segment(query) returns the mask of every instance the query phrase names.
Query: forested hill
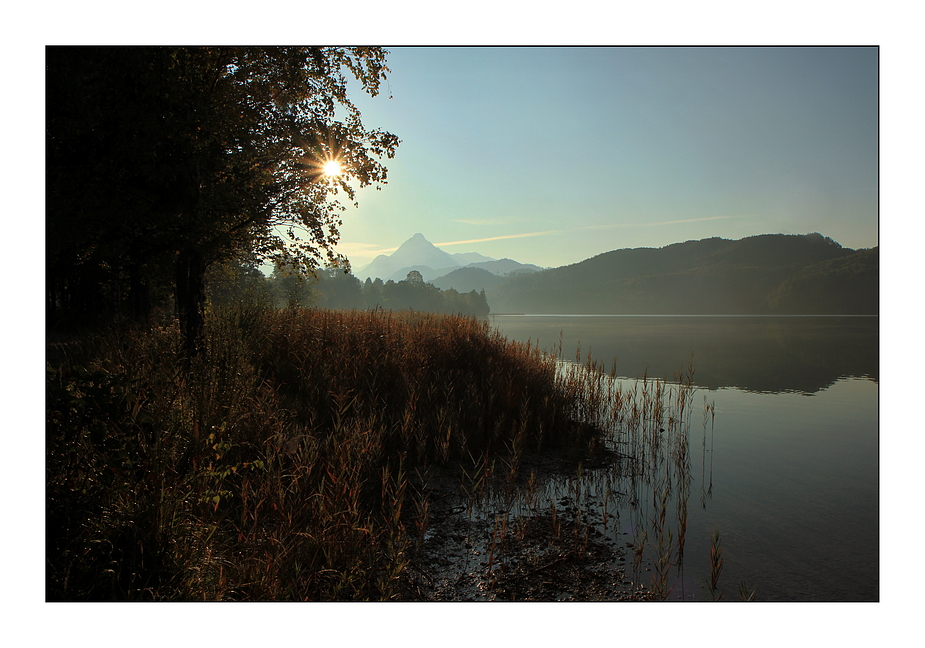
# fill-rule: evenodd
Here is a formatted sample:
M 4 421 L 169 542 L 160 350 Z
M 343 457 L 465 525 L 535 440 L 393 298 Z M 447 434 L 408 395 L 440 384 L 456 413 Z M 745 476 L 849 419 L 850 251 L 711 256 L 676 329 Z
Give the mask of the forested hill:
M 844 248 L 831 239 L 815 233 L 806 235 L 764 235 L 735 240 L 712 238 L 675 244 L 660 248 L 617 249 L 572 265 L 523 276 L 516 276 L 486 291 L 493 313 L 700 314 L 877 314 L 879 310 L 879 248 L 858 251 Z

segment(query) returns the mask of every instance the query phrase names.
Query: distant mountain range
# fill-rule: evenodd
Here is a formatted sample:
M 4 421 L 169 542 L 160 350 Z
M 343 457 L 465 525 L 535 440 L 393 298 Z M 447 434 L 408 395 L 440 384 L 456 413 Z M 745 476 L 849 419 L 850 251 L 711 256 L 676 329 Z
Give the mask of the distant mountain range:
M 860 251 L 844 248 L 831 239 L 815 233 L 806 235 L 764 235 L 735 240 L 713 238 L 674 244 L 659 249 L 645 248 L 614 250 L 578 263 L 525 276 L 514 276 L 485 289 L 493 313 L 629 314 L 879 314 L 879 247 Z
M 622 249 L 604 253 L 572 265 L 548 269 L 507 259 L 496 260 L 475 253 L 449 254 L 430 243 L 422 234 L 416 234 L 390 255 L 381 255 L 356 274 L 361 280 L 367 277 L 402 282 L 413 269 L 421 273 L 424 280 L 443 290 L 455 289 L 459 293 L 484 290 L 492 313 L 563 314 L 879 314 L 879 248 L 856 250 L 845 248 L 829 238 L 815 233 L 804 235 L 769 234 L 734 240 L 715 238 L 688 241 L 659 248 Z
M 510 259 L 497 260 L 474 252 L 450 254 L 433 245 L 422 234 L 417 233 L 405 242 L 391 255 L 379 255 L 371 263 L 357 271 L 356 276 L 362 280 L 366 278 L 399 281 L 404 280 L 412 270 L 418 271 L 425 280 L 445 289 L 453 288 L 462 292 L 462 287 L 454 284 L 454 280 L 441 282 L 446 286 L 436 284 L 437 280 L 461 268 L 477 268 L 485 271 L 493 276 L 507 275 L 513 273 L 530 273 L 542 270 L 539 266 L 519 263 Z

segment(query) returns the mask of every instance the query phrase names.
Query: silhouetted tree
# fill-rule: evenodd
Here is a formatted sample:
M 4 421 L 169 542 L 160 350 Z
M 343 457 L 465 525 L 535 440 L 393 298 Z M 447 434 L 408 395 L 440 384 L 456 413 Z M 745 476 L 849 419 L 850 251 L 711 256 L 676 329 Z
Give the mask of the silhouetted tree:
M 326 308 L 339 309 L 361 309 L 365 307 L 365 301 L 362 290 L 362 285 L 357 277 L 340 269 L 327 269 L 316 272 L 319 279 L 318 286 L 321 297 L 319 305 Z
M 318 297 L 312 287 L 317 281 L 315 277 L 303 274 L 288 264 L 280 264 L 275 267 L 268 281 L 274 304 L 277 308 L 303 308 L 313 305 Z
M 381 48 L 281 47 L 177 47 L 93 48 L 49 48 L 46 53 L 47 118 L 46 125 L 47 170 L 48 302 L 51 317 L 60 306 L 100 310 L 107 293 L 99 286 L 127 284 L 143 310 L 144 291 L 153 284 L 174 283 L 176 306 L 191 356 L 202 333 L 206 267 L 245 252 L 308 270 L 319 266 L 322 258 L 333 264 L 347 262 L 332 250 L 339 237 L 339 190 L 355 201 L 354 178 L 359 187 L 386 182 L 386 170 L 379 160 L 392 157 L 400 140 L 388 132 L 366 129 L 348 96 L 345 71 L 357 79 L 365 92 L 375 95 L 386 72 L 385 53 Z M 346 173 L 330 180 L 321 176 L 324 162 L 339 159 Z
M 207 273 L 207 298 L 212 307 L 247 306 L 270 307 L 273 302 L 272 285 L 260 270 L 254 257 L 250 256 L 212 264 Z

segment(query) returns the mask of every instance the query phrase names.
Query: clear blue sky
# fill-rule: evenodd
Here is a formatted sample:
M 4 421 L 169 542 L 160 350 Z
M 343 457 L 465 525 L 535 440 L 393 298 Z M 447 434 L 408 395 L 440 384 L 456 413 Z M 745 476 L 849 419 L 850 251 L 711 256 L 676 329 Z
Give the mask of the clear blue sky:
M 850 248 L 878 246 L 878 50 L 872 48 L 445 48 L 389 47 L 389 79 L 376 99 L 353 93 L 367 126 L 387 129 L 403 139 L 395 159 L 388 162 L 389 182 L 381 191 L 365 190 L 359 193 L 359 208 L 347 207 L 339 249 L 358 268 L 419 232 L 448 252 L 475 252 L 546 266 L 567 265 L 609 250 L 630 247 L 659 247 L 676 242 L 715 236 L 734 239 L 764 233 L 821 233 Z

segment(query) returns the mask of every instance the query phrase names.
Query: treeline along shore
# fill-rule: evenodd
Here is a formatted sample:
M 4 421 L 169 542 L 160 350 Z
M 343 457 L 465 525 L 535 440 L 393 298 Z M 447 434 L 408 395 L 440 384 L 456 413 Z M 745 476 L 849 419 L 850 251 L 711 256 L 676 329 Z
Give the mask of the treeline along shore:
M 301 273 L 289 267 L 277 267 L 268 278 L 254 266 L 238 261 L 232 261 L 216 267 L 210 274 L 211 297 L 215 301 L 226 303 L 239 299 L 243 295 L 272 304 L 279 308 L 296 306 L 356 310 L 381 309 L 397 311 L 410 310 L 421 312 L 486 316 L 490 311 L 484 290 L 458 291 L 454 288 L 442 289 L 424 281 L 419 272 L 412 271 L 401 281 L 375 279 L 362 282 L 352 274 L 339 268 L 318 269 L 311 273 Z

